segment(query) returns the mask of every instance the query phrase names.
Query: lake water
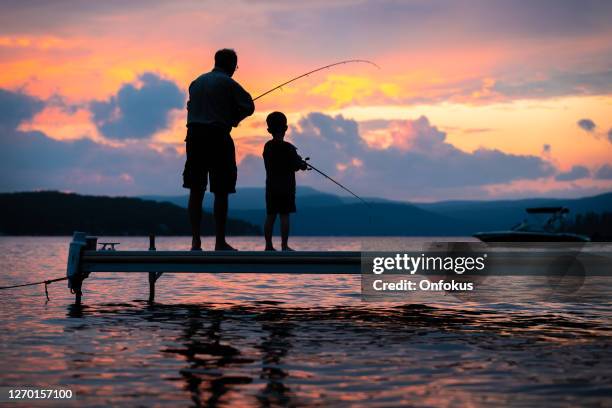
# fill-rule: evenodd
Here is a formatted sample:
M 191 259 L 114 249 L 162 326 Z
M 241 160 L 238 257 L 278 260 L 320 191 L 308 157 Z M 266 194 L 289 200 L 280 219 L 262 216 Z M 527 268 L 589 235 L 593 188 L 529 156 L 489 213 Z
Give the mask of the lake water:
M 359 276 L 166 274 L 158 280 L 155 306 L 147 305 L 148 286 L 146 274 L 94 274 L 84 282 L 84 306 L 76 307 L 64 281 L 49 285 L 50 302 L 45 301 L 43 285 L 0 291 L 0 386 L 68 387 L 76 393 L 78 401 L 61 405 L 88 406 L 380 406 L 612 406 L 612 355 L 610 281 L 608 277 L 588 278 L 575 293 L 557 297 L 532 278 L 501 277 L 488 281 L 488 296 L 467 299 L 442 293 L 429 299 L 389 303 L 361 302 Z M 0 236 L 0 286 L 64 276 L 69 237 L 37 238 Z M 291 243 L 298 250 L 359 250 L 364 241 L 380 239 L 294 237 Z M 262 238 L 232 237 L 229 241 L 240 249 L 261 250 Z M 186 249 L 189 238 L 159 238 L 157 249 Z M 147 238 L 121 238 L 120 249 L 147 249 Z M 210 238 L 203 245 L 212 247 Z

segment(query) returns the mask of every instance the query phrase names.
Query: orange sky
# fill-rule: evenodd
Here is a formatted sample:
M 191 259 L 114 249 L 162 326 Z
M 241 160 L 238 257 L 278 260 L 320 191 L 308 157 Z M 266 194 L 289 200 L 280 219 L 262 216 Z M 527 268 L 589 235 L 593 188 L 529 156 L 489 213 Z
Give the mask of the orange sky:
M 536 156 L 554 165 L 558 174 L 577 166 L 587 167 L 592 174 L 612 162 L 612 114 L 612 26 L 608 25 L 611 9 L 605 2 L 582 8 L 571 2 L 546 2 L 534 6 L 515 1 L 495 2 L 472 1 L 459 9 L 456 2 L 406 2 L 402 4 L 382 2 L 315 1 L 299 5 L 294 2 L 145 2 L 96 4 L 70 1 L 52 6 L 43 3 L 0 5 L 0 88 L 44 100 L 46 107 L 18 125 L 21 132 L 40 131 L 50 138 L 62 141 L 89 138 L 101 144 L 130 150 L 131 142 L 105 137 L 95 123 L 89 104 L 96 100 L 110 100 L 127 83 L 139 88 L 138 78 L 147 71 L 172 82 L 185 93 L 191 80 L 211 68 L 212 54 L 220 47 L 234 47 L 239 55 L 239 69 L 234 77 L 255 96 L 284 80 L 318 66 L 348 58 L 366 58 L 376 62 L 382 69 L 360 64 L 346 65 L 313 75 L 257 102 L 257 113 L 243 122 L 234 132 L 240 159 L 250 153 L 259 155 L 265 136 L 264 118 L 272 110 L 283 110 L 294 125 L 311 111 L 358 121 L 361 139 L 373 149 L 401 148 L 402 140 L 391 140 L 389 123 L 427 117 L 432 125 L 446 134 L 446 142 L 468 154 L 482 148 L 498 150 L 508 154 Z M 590 177 L 556 182 L 552 173 L 543 180 L 519 180 L 481 185 L 482 194 L 494 197 L 507 186 L 508 191 L 527 194 L 553 194 L 558 191 L 604 191 L 612 188 L 612 180 Z M 167 126 L 139 141 L 155 149 L 183 148 L 185 110 L 171 109 Z M 432 195 L 399 196 L 394 198 L 434 199 L 453 198 L 458 194 L 449 188 L 447 197 L 441 190 Z M 589 132 L 576 125 L 579 120 L 587 118 L 597 125 Z

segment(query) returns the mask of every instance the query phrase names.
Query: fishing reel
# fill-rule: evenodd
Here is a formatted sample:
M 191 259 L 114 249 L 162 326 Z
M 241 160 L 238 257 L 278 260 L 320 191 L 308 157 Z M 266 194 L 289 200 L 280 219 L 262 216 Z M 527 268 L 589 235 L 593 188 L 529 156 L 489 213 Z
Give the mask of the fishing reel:
M 312 166 L 309 166 L 311 165 L 307 162 L 310 160 L 310 157 L 307 157 L 302 160 L 306 165 L 307 166 L 306 170 L 309 171 L 313 170 Z

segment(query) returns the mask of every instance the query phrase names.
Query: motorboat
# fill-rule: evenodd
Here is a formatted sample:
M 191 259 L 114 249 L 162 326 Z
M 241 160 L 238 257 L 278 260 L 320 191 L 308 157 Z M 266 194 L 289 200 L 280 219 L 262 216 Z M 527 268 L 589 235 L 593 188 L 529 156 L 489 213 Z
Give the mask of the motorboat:
M 569 213 L 569 209 L 562 207 L 538 207 L 534 208 L 526 208 L 527 218 L 509 230 L 494 231 L 488 232 L 479 232 L 472 235 L 484 242 L 587 242 L 591 239 L 586 236 L 563 231 L 565 217 Z

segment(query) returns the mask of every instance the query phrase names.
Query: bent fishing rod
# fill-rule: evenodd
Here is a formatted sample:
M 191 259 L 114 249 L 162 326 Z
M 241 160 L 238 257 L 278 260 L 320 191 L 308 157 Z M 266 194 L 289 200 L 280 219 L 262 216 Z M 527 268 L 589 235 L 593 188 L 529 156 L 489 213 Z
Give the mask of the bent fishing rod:
M 381 68 L 372 61 L 360 59 L 353 59 L 349 60 L 345 60 L 341 61 L 335 63 L 320 67 L 300 75 L 293 78 L 281 84 L 276 86 L 254 98 L 253 101 L 254 101 L 268 94 L 289 84 L 300 79 L 308 76 L 319 71 L 325 70 L 335 66 L 352 63 L 363 63 L 372 65 L 379 69 Z
M 302 161 L 309 167 L 307 168 L 314 170 L 318 173 L 326 178 L 355 197 L 359 200 L 369 208 L 371 208 L 371 205 L 359 196 L 349 189 L 322 171 L 313 166 L 308 162 L 311 158 L 307 157 Z

